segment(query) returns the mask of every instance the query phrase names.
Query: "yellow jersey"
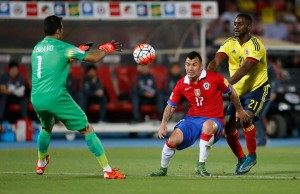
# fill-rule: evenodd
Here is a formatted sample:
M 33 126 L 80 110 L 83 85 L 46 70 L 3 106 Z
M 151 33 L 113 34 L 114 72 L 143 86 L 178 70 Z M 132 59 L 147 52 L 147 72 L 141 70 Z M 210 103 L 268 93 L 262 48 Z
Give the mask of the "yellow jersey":
M 233 37 L 226 40 L 221 46 L 217 52 L 217 54 L 226 54 L 228 58 L 230 76 L 232 76 L 241 66 L 244 60 L 250 60 L 257 63 L 255 67 L 251 68 L 250 71 L 235 84 L 233 86 L 237 92 L 240 97 L 258 88 L 266 82 L 268 81 L 267 68 L 266 50 L 265 50 L 264 46 L 260 40 L 253 36 L 251 36 L 249 40 L 242 45 L 240 45 L 237 38 Z

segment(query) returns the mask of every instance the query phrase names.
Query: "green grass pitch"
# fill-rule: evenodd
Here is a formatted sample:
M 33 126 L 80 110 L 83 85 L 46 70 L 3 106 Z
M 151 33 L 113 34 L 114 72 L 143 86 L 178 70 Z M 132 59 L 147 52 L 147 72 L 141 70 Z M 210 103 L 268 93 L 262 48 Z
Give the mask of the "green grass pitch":
M 112 167 L 119 167 L 127 176 L 127 180 L 107 180 L 103 179 L 102 172 L 98 165 L 97 161 L 87 149 L 50 149 L 49 152 L 51 159 L 44 175 L 40 176 L 34 174 L 37 154 L 35 149 L 23 150 L 0 150 L 0 194 L 62 194 L 66 193 L 75 194 L 90 194 L 94 193 L 101 194 L 112 193 L 129 194 L 154 194 L 161 193 L 174 194 L 207 193 L 230 194 L 241 193 L 266 194 L 283 193 L 293 194 L 299 193 L 300 189 L 300 152 L 299 147 L 280 147 L 258 148 L 258 162 L 247 175 L 239 176 L 232 175 L 235 167 L 236 161 L 228 147 L 214 147 L 207 161 L 207 170 L 215 176 L 211 178 L 204 178 L 195 174 L 194 169 L 198 155 L 198 149 L 193 147 L 176 153 L 171 162 L 167 177 L 151 177 L 147 175 L 158 168 L 160 163 L 161 148 L 109 148 L 105 150 Z

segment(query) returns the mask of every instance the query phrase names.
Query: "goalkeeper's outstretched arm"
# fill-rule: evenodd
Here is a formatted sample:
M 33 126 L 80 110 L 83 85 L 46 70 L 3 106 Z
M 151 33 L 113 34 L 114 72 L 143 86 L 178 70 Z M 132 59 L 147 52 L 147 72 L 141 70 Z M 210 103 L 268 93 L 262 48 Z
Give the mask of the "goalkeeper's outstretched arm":
M 107 54 L 117 51 L 121 51 L 122 44 L 120 42 L 113 40 L 103 45 L 99 46 L 99 50 L 96 50 L 90 51 L 84 59 L 84 61 L 95 63 L 99 61 L 104 58 Z

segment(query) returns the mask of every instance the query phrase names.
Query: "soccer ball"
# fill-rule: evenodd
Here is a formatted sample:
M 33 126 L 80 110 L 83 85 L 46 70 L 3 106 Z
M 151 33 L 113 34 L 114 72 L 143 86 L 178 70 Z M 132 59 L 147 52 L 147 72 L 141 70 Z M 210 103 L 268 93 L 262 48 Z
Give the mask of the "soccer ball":
M 143 65 L 147 65 L 151 63 L 155 60 L 155 51 L 153 47 L 149 44 L 145 43 L 140 43 L 142 44 L 137 45 L 134 50 L 133 53 L 134 60 L 139 64 Z

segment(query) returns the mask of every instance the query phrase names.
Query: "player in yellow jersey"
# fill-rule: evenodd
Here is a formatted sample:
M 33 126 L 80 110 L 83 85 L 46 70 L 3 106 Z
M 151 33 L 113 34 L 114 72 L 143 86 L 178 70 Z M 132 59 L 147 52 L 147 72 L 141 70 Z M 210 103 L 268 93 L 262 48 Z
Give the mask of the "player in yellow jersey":
M 256 163 L 256 129 L 252 121 L 258 120 L 262 111 L 269 100 L 270 94 L 270 86 L 268 82 L 266 52 L 264 46 L 260 40 L 250 34 L 252 27 L 252 17 L 246 14 L 238 14 L 234 23 L 234 36 L 226 40 L 216 53 L 215 57 L 208 65 L 207 70 L 215 71 L 224 60 L 228 58 L 230 76 L 229 83 L 233 85 L 239 96 L 243 107 L 251 118 L 250 122 L 245 122 L 241 123 L 246 141 L 246 145 L 248 150 L 248 154 L 246 157 L 239 141 L 239 135 L 237 129 L 237 123 L 235 115 L 236 111 L 232 103 L 230 103 L 226 112 L 225 136 L 228 144 L 235 155 L 238 159 L 238 162 L 235 170 L 235 174 L 246 174 Z

